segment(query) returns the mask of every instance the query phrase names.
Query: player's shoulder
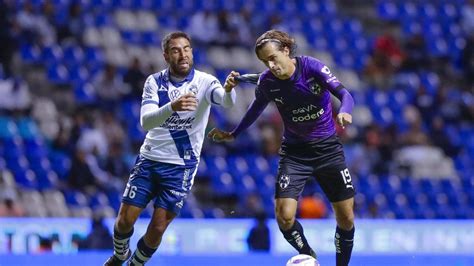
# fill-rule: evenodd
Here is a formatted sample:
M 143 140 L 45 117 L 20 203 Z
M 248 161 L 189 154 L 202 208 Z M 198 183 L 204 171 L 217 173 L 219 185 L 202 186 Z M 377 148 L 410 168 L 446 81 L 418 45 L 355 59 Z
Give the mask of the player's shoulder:
M 217 80 L 217 78 L 213 75 L 209 73 L 199 70 L 195 69 L 194 77 L 199 79 L 200 80 L 204 81 L 211 82 L 215 80 Z
M 167 77 L 166 72 L 167 71 L 165 68 L 164 70 L 150 74 L 147 78 L 146 80 L 147 82 L 149 81 L 155 83 L 157 83 L 157 81 L 162 80 L 166 81 Z
M 200 86 L 206 87 L 208 88 L 212 88 L 219 85 L 220 83 L 217 78 L 213 75 L 209 73 L 195 69 L 194 78 L 193 78 L 199 87 Z
M 301 62 L 303 65 L 304 66 L 320 66 L 325 64 L 319 59 L 311 56 L 303 55 L 299 57 Z
M 277 81 L 277 78 L 272 74 L 270 70 L 266 69 L 268 70 L 263 71 L 260 75 L 259 79 L 257 83 L 259 87 L 264 87 L 273 82 Z
M 326 64 L 317 58 L 309 56 L 301 56 L 300 59 L 302 71 L 312 76 L 314 75 L 319 76 L 330 73 L 330 71 Z

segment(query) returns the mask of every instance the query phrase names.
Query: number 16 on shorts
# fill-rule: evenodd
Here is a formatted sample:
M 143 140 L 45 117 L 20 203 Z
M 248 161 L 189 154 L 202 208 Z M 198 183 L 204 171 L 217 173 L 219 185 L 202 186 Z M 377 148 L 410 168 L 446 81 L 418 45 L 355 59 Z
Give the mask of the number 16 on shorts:
M 353 188 L 351 177 L 348 168 L 344 168 L 346 169 L 340 171 L 342 178 L 347 189 L 348 188 Z
M 123 197 L 127 197 L 131 199 L 135 198 L 136 194 L 137 188 L 136 186 L 132 186 L 128 183 L 127 182 L 126 188 L 123 194 Z

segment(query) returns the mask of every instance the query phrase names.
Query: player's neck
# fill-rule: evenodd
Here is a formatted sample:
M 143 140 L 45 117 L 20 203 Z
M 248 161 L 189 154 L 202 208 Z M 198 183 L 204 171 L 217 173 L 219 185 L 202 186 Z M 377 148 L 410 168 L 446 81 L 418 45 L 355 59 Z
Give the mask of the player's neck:
M 183 75 L 184 74 L 179 74 L 174 71 L 171 68 L 169 74 L 170 79 L 174 82 L 180 82 L 184 80 L 189 74 L 189 72 Z
M 178 83 L 184 80 L 187 77 L 176 76 L 171 73 L 170 74 L 170 78 L 172 82 L 177 83 Z

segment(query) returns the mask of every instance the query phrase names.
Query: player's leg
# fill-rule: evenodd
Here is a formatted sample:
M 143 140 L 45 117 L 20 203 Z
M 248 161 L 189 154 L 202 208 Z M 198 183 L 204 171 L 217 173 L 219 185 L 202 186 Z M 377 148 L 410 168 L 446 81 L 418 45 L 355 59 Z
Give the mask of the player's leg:
M 292 198 L 277 198 L 276 200 L 275 211 L 277 222 L 281 230 L 286 231 L 292 228 L 296 219 L 295 216 L 296 216 L 297 206 L 297 200 L 296 200 Z
M 152 256 L 161 243 L 162 237 L 168 226 L 179 213 L 190 190 L 197 166 L 188 166 L 174 165 L 161 163 L 157 169 L 158 177 L 152 181 L 156 184 L 157 193 L 154 206 L 155 208 L 152 218 L 145 234 L 139 241 L 137 245 L 137 249 L 131 257 L 129 265 L 135 266 L 140 265 L 144 265 Z
M 354 242 L 354 229 L 353 199 L 355 192 L 351 178 L 350 173 L 345 163 L 345 159 L 342 145 L 337 136 L 333 136 L 317 144 L 315 148 L 319 155 L 315 160 L 315 170 L 314 174 L 320 186 L 331 203 L 335 211 L 337 219 L 337 224 L 335 236 L 336 254 L 336 266 L 347 266 L 350 260 L 352 249 Z
M 114 225 L 114 255 L 107 260 L 104 265 L 121 265 L 131 256 L 131 252 L 129 248 L 129 243 L 130 239 L 133 234 L 133 227 L 142 210 L 143 210 L 154 195 L 154 189 L 152 179 L 153 166 L 157 163 L 140 156 L 137 160 L 136 164 L 132 170 L 130 177 L 122 197 L 122 201 L 116 221 Z
M 304 234 L 303 228 L 299 222 L 295 217 L 297 208 L 297 201 L 292 198 L 276 198 L 276 204 L 275 211 L 278 225 L 285 239 L 301 254 L 305 254 L 310 255 L 316 258 L 316 254 L 311 248 Z
M 344 266 L 348 265 L 351 255 L 354 242 L 354 234 L 355 230 L 354 223 L 354 213 L 353 209 L 354 203 L 354 198 L 351 198 L 337 202 L 332 202 L 333 209 L 334 209 L 337 222 L 337 226 L 335 235 L 336 257 L 336 266 Z
M 297 162 L 288 158 L 282 158 L 279 164 L 278 179 L 276 183 L 276 196 L 275 214 L 279 228 L 286 240 L 301 254 L 307 254 L 316 257 L 315 253 L 311 248 L 304 234 L 303 228 L 296 218 L 297 201 L 311 172 L 311 168 Z
M 137 248 L 134 253 L 130 260 L 129 265 L 136 266 L 143 265 L 150 259 L 161 243 L 162 237 L 168 226 L 176 216 L 176 213 L 166 210 L 162 208 L 155 208 L 151 221 L 148 226 L 147 230 L 145 234 L 139 241 L 137 245 Z
M 133 234 L 133 227 L 138 217 L 143 209 L 135 206 L 130 205 L 126 203 L 122 203 L 120 207 L 118 215 L 114 225 L 113 242 L 114 250 L 114 254 L 104 265 L 120 265 L 124 262 L 131 256 L 131 252 L 129 248 L 129 243 L 130 239 Z
M 317 171 L 316 176 L 319 184 L 330 201 L 335 212 L 337 223 L 334 242 L 336 247 L 336 266 L 347 266 L 350 260 L 351 255 L 354 242 L 354 231 L 355 233 L 353 207 L 354 201 L 353 197 L 355 193 L 349 172 L 345 165 L 338 166 L 331 166 Z

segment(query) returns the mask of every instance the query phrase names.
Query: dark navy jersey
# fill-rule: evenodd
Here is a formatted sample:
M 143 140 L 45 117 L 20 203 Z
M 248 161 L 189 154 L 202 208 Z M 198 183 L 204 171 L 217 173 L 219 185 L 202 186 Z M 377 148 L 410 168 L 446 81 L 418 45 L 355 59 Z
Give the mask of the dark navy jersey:
M 299 143 L 324 138 L 335 134 L 335 126 L 332 116 L 331 97 L 331 93 L 341 100 L 342 104 L 341 108 L 339 112 L 351 113 L 353 105 L 353 100 L 349 93 L 339 81 L 331 72 L 329 68 L 318 59 L 306 56 L 296 57 L 296 70 L 290 78 L 285 80 L 277 79 L 268 69 L 261 74 L 256 90 L 254 101 L 239 125 L 233 132 L 235 136 L 252 124 L 263 111 L 269 102 L 274 102 L 276 105 L 284 123 L 284 141 L 288 143 Z

